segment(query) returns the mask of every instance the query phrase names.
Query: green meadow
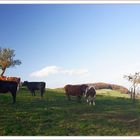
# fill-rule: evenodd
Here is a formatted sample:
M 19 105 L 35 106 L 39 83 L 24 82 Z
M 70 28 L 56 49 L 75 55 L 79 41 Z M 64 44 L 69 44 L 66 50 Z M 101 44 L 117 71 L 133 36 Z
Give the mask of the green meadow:
M 3 136 L 140 136 L 140 100 L 136 100 L 135 104 L 133 104 L 128 95 L 119 93 L 120 92 L 109 90 L 97 90 L 96 102 L 96 106 L 89 106 L 83 98 L 81 103 L 77 103 L 75 97 L 72 97 L 72 101 L 68 101 L 66 97 L 63 89 L 46 89 L 46 91 L 43 99 L 40 98 L 40 94 L 38 92 L 35 97 L 32 97 L 30 92 L 25 88 L 23 88 L 18 91 L 17 96 L 17 100 L 16 104 L 12 104 L 12 98 L 10 94 L 0 94 L 0 135 Z

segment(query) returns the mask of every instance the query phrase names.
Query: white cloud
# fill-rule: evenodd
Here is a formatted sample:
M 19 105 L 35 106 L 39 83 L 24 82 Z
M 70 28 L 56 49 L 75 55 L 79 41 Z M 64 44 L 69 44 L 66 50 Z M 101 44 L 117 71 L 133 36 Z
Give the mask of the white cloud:
M 48 66 L 40 70 L 34 72 L 29 75 L 32 77 L 46 77 L 51 74 L 55 74 L 59 72 L 60 70 L 59 69 L 61 68 L 54 66 Z
M 29 75 L 32 77 L 36 77 L 40 78 L 41 77 L 46 77 L 52 74 L 63 74 L 72 76 L 73 75 L 85 76 L 89 76 L 90 74 L 88 70 L 89 69 L 65 69 L 55 66 L 48 66 L 40 70 L 34 72 Z
M 90 75 L 88 69 L 73 69 L 71 70 L 62 70 L 62 73 L 70 75 L 76 75 L 85 76 L 89 76 Z

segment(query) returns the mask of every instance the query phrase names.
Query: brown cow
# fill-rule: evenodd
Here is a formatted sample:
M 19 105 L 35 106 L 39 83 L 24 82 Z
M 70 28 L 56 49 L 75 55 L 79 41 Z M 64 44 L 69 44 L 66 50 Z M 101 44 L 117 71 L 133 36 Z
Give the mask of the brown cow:
M 85 91 L 88 86 L 84 84 L 80 85 L 67 85 L 64 87 L 66 94 L 68 98 L 68 100 L 71 100 L 70 96 L 77 96 L 77 101 L 80 102 L 83 95 L 84 92 L 85 94 Z

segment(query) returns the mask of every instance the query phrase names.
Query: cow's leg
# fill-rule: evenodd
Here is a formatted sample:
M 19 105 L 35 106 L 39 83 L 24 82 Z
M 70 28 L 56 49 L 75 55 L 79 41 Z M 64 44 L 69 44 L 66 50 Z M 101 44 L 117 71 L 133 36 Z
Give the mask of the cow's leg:
M 43 98 L 44 90 L 41 90 L 41 98 Z
M 67 97 L 70 102 L 71 100 L 69 93 L 68 95 L 67 93 Z
M 81 100 L 82 96 L 77 96 L 77 102 L 81 102 Z
M 16 92 L 11 91 L 12 96 L 13 100 L 13 105 L 16 101 Z
M 96 98 L 92 97 L 90 99 L 90 105 L 95 105 L 95 99 Z
M 33 90 L 32 92 L 31 90 L 32 96 L 34 96 Z
M 35 90 L 34 92 L 34 96 L 37 96 L 35 94 Z
M 95 97 L 93 100 L 93 105 L 95 105 Z
M 94 96 L 93 99 L 93 105 L 95 105 L 95 100 L 96 96 Z
M 90 103 L 90 96 L 87 96 L 86 100 L 87 98 L 87 103 Z
M 35 90 L 31 90 L 32 96 L 35 96 Z
M 35 91 L 31 90 L 30 91 L 32 95 L 33 96 L 34 96 L 34 92 Z

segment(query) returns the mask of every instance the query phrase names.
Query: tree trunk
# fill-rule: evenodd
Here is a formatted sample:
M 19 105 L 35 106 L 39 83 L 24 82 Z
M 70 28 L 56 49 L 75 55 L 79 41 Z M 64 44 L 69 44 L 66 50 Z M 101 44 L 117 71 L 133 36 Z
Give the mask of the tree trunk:
M 134 88 L 133 97 L 133 103 L 135 103 L 135 86 L 134 84 Z
M 6 70 L 6 68 L 2 68 L 2 71 L 1 76 L 3 76 Z
M 133 88 L 131 88 L 130 95 L 131 101 L 133 98 Z

